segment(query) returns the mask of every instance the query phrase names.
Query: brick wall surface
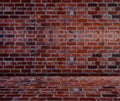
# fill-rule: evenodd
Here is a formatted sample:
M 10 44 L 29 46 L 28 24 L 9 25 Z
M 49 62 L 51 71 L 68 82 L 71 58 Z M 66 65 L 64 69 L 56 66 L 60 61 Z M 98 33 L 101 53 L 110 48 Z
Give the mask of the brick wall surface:
M 70 75 L 120 75 L 120 14 L 120 0 L 0 0 L 0 74 L 3 75 Z
M 55 76 L 12 76 L 14 77 L 8 76 L 4 76 L 0 77 L 0 101 L 120 101 L 120 76 L 78 76 Z

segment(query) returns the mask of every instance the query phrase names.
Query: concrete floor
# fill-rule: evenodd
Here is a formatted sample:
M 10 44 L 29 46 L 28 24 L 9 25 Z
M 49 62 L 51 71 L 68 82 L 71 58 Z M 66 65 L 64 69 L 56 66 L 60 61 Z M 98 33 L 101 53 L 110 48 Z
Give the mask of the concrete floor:
M 1 77 L 0 78 L 0 101 L 49 101 L 47 100 L 52 101 L 120 101 L 120 76 L 33 76 L 23 76 L 13 77 L 3 76 Z

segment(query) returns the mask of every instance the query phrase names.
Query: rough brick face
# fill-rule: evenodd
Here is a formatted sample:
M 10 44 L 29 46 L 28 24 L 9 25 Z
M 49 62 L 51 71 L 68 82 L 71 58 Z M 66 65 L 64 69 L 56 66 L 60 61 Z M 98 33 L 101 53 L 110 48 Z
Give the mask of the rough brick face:
M 120 0 L 0 0 L 0 74 L 3 75 L 50 75 L 60 75 L 58 74 L 65 75 L 120 75 L 119 70 L 120 72 L 120 53 L 119 55 L 120 49 L 120 15 Z

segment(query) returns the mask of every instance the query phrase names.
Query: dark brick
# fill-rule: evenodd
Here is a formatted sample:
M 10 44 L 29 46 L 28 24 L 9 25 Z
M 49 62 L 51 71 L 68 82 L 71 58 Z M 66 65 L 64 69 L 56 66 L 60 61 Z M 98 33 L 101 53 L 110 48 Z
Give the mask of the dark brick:
M 23 11 L 16 11 L 15 14 L 21 14 L 19 15 L 24 14 L 26 13 Z
M 55 68 L 55 66 L 48 66 L 45 68 Z
M 10 2 L 10 0 L 0 0 L 0 2 Z
M 120 57 L 120 54 L 112 54 L 112 57 Z
M 120 62 L 115 62 L 115 65 L 120 65 Z
M 22 0 L 23 3 L 31 3 L 31 0 Z
M 78 2 L 76 3 L 81 3 L 81 0 L 72 0 L 73 3 L 76 2 L 74 3 Z
M 98 11 L 100 10 L 100 7 L 96 7 L 95 10 Z
M 109 2 L 108 7 L 117 6 L 117 3 L 110 3 Z
M 102 54 L 93 54 L 93 57 L 102 57 Z
M 60 3 L 62 1 L 60 0 L 52 0 L 52 3 Z
M 5 42 L 5 45 L 14 45 L 16 43 L 12 42 Z
M 12 19 L 16 18 L 15 19 L 20 17 L 16 15 L 10 15 L 10 18 L 14 18 Z
M 112 18 L 120 18 L 120 15 L 113 15 Z
M 35 45 L 35 42 L 28 42 L 25 44 L 30 45 Z
M 0 15 L 0 18 L 3 19 L 8 19 L 10 17 L 6 15 Z
M 120 7 L 116 7 L 115 10 L 118 11 L 120 10 Z
M 89 3 L 88 6 L 89 7 L 97 6 L 97 3 Z
M 96 65 L 100 65 L 100 62 L 95 62 Z
M 15 13 L 12 11 L 7 11 L 3 13 L 6 14 L 10 14 L 11 15 Z
M 11 2 L 17 2 L 15 3 L 20 2 L 21 2 L 21 0 L 11 0 Z
M 5 43 L 1 42 L 0 41 L 0 45 L 3 45 Z
M 117 97 L 119 95 L 113 94 L 102 94 L 103 97 Z
M 19 57 L 20 54 L 16 53 L 12 54 L 9 55 L 12 57 Z
M 24 61 L 26 59 L 24 58 L 15 58 L 16 61 Z
M 113 86 L 104 86 L 102 87 L 106 89 L 111 88 L 116 88 Z
M 8 37 L 12 38 L 16 35 L 5 35 L 5 37 Z
M 3 38 L 3 35 L 0 35 L 0 38 Z
M 8 57 L 10 55 L 8 54 L 3 54 L 5 53 L 2 54 L 1 52 L 0 57 Z
M 15 59 L 13 58 L 4 58 L 5 61 L 13 61 Z
M 97 66 L 88 66 L 88 69 L 97 69 Z
M 27 27 L 26 30 L 35 30 L 35 27 Z
M 102 15 L 94 15 L 91 17 L 96 18 L 102 18 Z
M 111 65 L 110 66 L 109 64 L 108 69 L 117 69 L 117 66 Z

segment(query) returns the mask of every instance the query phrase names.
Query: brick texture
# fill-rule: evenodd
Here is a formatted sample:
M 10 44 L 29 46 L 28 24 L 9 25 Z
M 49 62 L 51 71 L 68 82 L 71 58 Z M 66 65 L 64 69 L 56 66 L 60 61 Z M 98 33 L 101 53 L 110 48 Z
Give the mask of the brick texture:
M 39 77 L 29 76 L 20 76 L 18 77 L 0 77 L 0 101 L 120 101 L 120 77 L 118 76 L 106 76 L 108 77 L 102 76 L 83 76 L 79 77 L 75 76 L 74 77 L 70 76 L 69 77 L 65 76 L 61 77 L 62 76 L 43 76 Z
M 70 75 L 120 75 L 120 0 L 0 0 L 0 75 Z

